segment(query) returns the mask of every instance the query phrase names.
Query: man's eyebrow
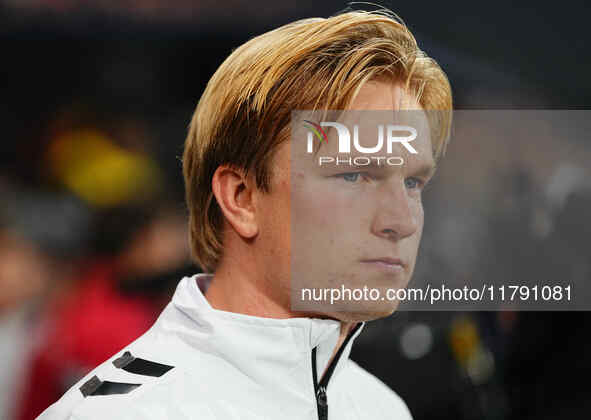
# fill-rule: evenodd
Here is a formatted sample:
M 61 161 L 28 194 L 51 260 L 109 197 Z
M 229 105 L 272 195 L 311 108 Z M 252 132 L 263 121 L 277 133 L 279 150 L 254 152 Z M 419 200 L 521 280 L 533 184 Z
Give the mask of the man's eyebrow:
M 323 167 L 341 169 L 349 169 L 359 171 L 365 170 L 378 171 L 392 170 L 398 168 L 404 168 L 406 163 L 400 166 L 396 165 L 391 167 L 384 159 L 380 159 L 379 164 L 376 159 L 372 159 L 367 163 L 352 166 L 344 165 L 338 165 L 334 162 L 332 162 L 322 165 Z M 437 169 L 437 164 L 433 161 L 418 164 L 416 169 L 411 169 L 410 173 L 414 176 L 419 176 L 428 179 L 433 176 Z M 366 157 L 368 156 L 356 155 L 352 155 L 349 157 L 339 159 L 351 159 L 352 161 L 356 158 L 362 157 Z
M 415 169 L 411 170 L 413 175 L 422 176 L 429 178 L 433 176 L 437 169 L 437 164 L 433 161 L 423 163 Z M 372 159 L 369 163 L 357 166 L 358 169 L 364 168 L 380 170 L 391 169 L 391 168 L 387 163 L 382 160 L 378 164 L 377 160 Z M 351 156 L 352 159 L 358 156 Z M 394 167 L 400 167 L 399 165 Z
M 436 163 L 432 161 L 433 162 L 421 164 L 418 168 L 411 172 L 415 175 L 422 176 L 426 178 L 430 178 L 433 176 L 437 169 L 437 165 Z

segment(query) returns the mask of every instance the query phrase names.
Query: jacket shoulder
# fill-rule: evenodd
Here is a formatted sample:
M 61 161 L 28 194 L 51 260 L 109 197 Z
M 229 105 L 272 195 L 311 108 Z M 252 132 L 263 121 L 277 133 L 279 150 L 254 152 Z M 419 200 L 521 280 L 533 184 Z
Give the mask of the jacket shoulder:
M 133 350 L 120 352 L 104 363 L 97 367 L 71 388 L 55 403 L 42 413 L 36 420 L 90 420 L 110 418 L 125 420 L 140 420 L 156 418 L 170 418 L 170 416 L 154 417 L 155 413 L 149 410 L 152 401 L 157 400 L 158 395 L 165 393 L 166 385 L 177 380 L 175 377 L 182 376 L 182 368 L 175 366 L 168 361 L 156 360 L 151 354 L 147 354 Z
M 347 367 L 344 372 L 346 376 L 346 388 L 355 400 L 361 411 L 369 412 L 377 411 L 381 413 L 388 413 L 391 417 L 397 420 L 412 420 L 411 414 L 404 400 L 395 392 L 375 376 L 357 364 L 357 363 L 350 359 Z

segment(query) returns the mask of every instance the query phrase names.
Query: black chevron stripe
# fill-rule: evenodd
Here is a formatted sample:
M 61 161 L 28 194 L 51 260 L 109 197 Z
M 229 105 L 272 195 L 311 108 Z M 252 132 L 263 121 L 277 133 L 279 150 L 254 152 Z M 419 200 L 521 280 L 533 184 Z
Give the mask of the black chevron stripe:
M 113 361 L 113 365 L 128 372 L 141 375 L 156 377 L 162 376 L 175 367 L 139 358 L 135 358 L 128 350 L 120 357 Z
M 91 396 L 106 395 L 125 394 L 130 392 L 142 384 L 118 383 L 120 382 L 101 381 L 96 375 L 86 382 L 79 388 L 83 396 L 86 397 Z

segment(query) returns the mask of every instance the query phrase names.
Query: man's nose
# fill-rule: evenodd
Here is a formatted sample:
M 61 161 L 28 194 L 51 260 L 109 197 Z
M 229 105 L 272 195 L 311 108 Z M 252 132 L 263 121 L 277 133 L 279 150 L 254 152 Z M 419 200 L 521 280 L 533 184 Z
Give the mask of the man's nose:
M 418 214 L 420 203 L 413 202 L 413 198 L 410 197 L 404 186 L 398 186 L 394 188 L 389 188 L 387 192 L 382 192 L 378 200 L 378 205 L 372 229 L 375 234 L 381 237 L 398 241 L 415 233 L 419 227 Z

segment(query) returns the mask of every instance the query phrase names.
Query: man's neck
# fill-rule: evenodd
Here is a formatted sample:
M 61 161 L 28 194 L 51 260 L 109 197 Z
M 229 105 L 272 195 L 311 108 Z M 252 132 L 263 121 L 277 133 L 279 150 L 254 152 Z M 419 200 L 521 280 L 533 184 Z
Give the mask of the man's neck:
M 332 354 L 327 365 L 327 368 L 331 364 L 338 351 L 343 344 L 345 340 L 348 335 L 353 329 L 357 324 L 356 322 L 341 321 L 340 333 L 338 341 Z M 324 374 L 324 371 L 321 376 L 321 378 Z
M 244 275 L 244 271 L 221 266 L 216 272 L 211 283 L 206 291 L 205 296 L 209 303 L 214 309 L 260 317 L 283 319 L 308 316 L 305 314 L 293 312 L 289 309 L 289 303 L 282 305 L 270 297 L 272 293 L 264 283 L 258 283 Z M 338 350 L 357 323 L 348 321 L 341 321 L 339 338 L 328 364 L 332 361 Z M 327 316 L 314 316 L 314 317 L 335 319 Z
M 273 298 L 273 290 L 258 276 L 253 276 L 251 271 L 243 269 L 241 265 L 230 267 L 223 265 L 215 273 L 212 281 L 205 293 L 205 297 L 214 309 L 259 317 L 285 319 L 297 316 L 289 310 L 288 305 L 282 304 Z M 240 267 L 240 269 L 233 268 Z

